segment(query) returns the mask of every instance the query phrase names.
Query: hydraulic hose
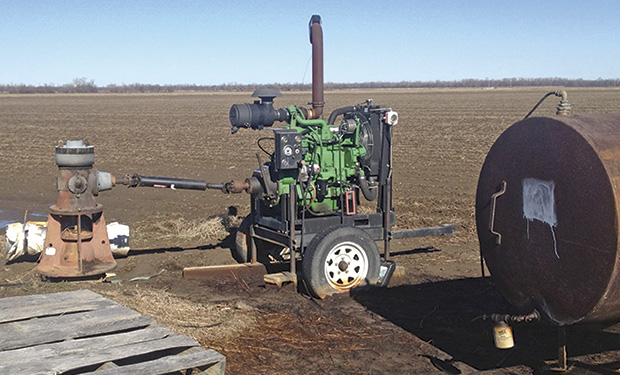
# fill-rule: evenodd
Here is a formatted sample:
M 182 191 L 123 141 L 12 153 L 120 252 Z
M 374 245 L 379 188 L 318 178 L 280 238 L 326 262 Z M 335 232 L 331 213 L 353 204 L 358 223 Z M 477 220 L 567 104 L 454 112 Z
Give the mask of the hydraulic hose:
M 358 184 L 360 188 L 365 199 L 369 201 L 373 201 L 377 196 L 377 189 L 371 189 L 368 184 L 366 177 L 360 174 L 358 177 Z
M 348 107 L 344 107 L 336 109 L 331 113 L 328 119 L 328 123 L 329 125 L 333 125 L 335 121 L 338 116 L 346 113 L 355 111 L 358 109 L 357 106 L 346 106 Z

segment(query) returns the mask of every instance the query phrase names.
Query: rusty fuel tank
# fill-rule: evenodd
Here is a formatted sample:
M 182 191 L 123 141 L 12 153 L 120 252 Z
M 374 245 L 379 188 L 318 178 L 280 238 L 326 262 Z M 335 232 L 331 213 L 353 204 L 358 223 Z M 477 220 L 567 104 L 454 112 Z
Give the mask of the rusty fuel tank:
M 515 123 L 498 138 L 486 157 L 479 179 L 476 198 L 476 222 L 481 252 L 496 283 L 505 296 L 512 304 L 526 312 L 536 309 L 553 323 L 561 326 L 582 322 L 620 321 L 620 246 L 618 239 L 620 213 L 618 205 L 620 194 L 620 114 L 605 114 L 585 117 L 573 116 L 534 117 Z

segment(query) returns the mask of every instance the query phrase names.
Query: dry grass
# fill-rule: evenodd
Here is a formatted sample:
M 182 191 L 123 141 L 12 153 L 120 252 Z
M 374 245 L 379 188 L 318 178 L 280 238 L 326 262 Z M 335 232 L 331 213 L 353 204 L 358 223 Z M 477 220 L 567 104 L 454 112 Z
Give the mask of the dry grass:
M 221 241 L 229 235 L 240 223 L 242 218 L 238 216 L 224 215 L 216 215 L 204 220 L 189 220 L 183 217 L 165 219 L 149 221 L 142 221 L 132 229 L 131 235 L 132 247 L 136 247 L 140 248 L 147 247 L 153 243 L 166 243 L 173 242 L 177 244 L 183 244 L 187 243 L 196 244 L 216 242 Z
M 170 328 L 175 333 L 188 336 L 199 342 L 204 346 L 220 341 L 234 339 L 255 325 L 257 312 L 243 301 L 228 301 L 224 303 L 197 303 L 188 299 L 173 295 L 163 290 L 151 289 L 146 290 L 136 286 L 130 289 L 126 287 L 110 291 L 101 292 L 104 296 L 154 319 L 158 325 Z

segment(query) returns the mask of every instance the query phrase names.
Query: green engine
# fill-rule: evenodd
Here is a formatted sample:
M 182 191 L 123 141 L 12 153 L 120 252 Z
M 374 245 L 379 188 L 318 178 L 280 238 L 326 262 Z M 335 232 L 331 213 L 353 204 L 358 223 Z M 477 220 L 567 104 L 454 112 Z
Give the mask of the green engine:
M 398 114 L 387 107 L 373 105 L 369 99 L 366 104 L 340 108 L 334 111 L 327 121 L 320 119 L 306 119 L 308 109 L 292 106 L 282 109 L 273 109 L 273 99 L 281 94 L 275 90 L 263 89 L 252 94 L 262 99 L 251 104 L 236 104 L 231 107 L 230 116 L 233 133 L 242 127 L 257 129 L 272 125 L 275 120 L 288 123 L 283 128 L 273 129 L 274 138 L 260 138 L 257 145 L 269 155 L 270 161 L 260 166 L 246 182 L 251 188 L 251 194 L 258 195 L 267 207 L 277 207 L 281 196 L 289 193 L 292 185 L 295 189 L 296 205 L 313 215 L 325 215 L 342 210 L 350 214 L 354 213 L 362 194 L 369 202 L 377 197 L 377 186 L 388 178 L 391 168 L 391 127 L 397 123 Z M 273 141 L 273 152 L 267 149 L 265 142 Z

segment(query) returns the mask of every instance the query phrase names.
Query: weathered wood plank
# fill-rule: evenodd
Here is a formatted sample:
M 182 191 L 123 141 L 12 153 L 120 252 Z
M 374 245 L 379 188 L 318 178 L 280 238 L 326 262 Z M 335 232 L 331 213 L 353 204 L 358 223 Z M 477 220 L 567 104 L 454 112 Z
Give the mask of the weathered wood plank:
M 48 357 L 56 357 L 114 347 L 160 339 L 175 335 L 172 331 L 166 328 L 156 326 L 150 327 L 134 331 L 80 339 L 71 340 L 6 351 L 0 351 L 0 363 L 5 364 L 13 364 L 32 361 L 38 361 L 43 363 Z
M 105 309 L 57 316 L 47 317 L 3 324 L 0 325 L 0 350 L 9 350 L 59 341 L 107 333 L 123 331 L 128 329 L 144 327 L 154 323 L 151 318 L 145 317 L 130 309 L 118 304 Z
M 203 375 L 225 375 L 225 371 L 226 361 L 224 356 L 224 359 L 220 362 L 209 367 L 201 374 Z
M 211 373 L 224 375 L 225 365 L 225 357 L 216 351 L 210 349 L 195 352 L 190 354 L 170 356 L 163 357 L 156 360 L 148 361 L 125 366 L 121 366 L 84 374 L 85 375 L 123 375 L 127 374 L 138 375 L 160 375 L 195 368 L 202 368 L 214 366 L 218 366 L 216 371 Z
M 103 348 L 96 351 L 85 350 L 81 352 L 58 357 L 47 358 L 43 363 L 37 362 L 31 362 L 5 365 L 0 362 L 0 373 L 5 374 L 18 374 L 49 375 L 62 373 L 71 370 L 93 366 L 100 365 L 106 362 L 124 359 L 132 357 L 144 355 L 155 352 L 178 348 L 185 348 L 199 345 L 196 341 L 184 336 L 173 336 L 162 339 L 120 346 L 112 348 Z
M 91 311 L 112 306 L 117 304 L 113 301 L 102 298 L 98 300 L 89 300 L 85 301 L 77 300 L 47 301 L 37 304 L 8 307 L 0 310 L 0 323 L 4 323 L 23 320 L 40 317 L 79 312 Z
M 51 302 L 56 302 L 69 301 L 73 302 L 78 301 L 87 301 L 100 300 L 104 299 L 102 296 L 89 290 L 83 290 L 46 294 L 32 295 L 0 298 L 0 310 L 14 306 L 26 305 L 41 304 Z
M 191 338 L 176 335 L 168 329 L 154 325 L 153 320 L 88 290 L 42 295 L 25 296 L 0 299 L 0 373 L 24 373 L 42 375 L 63 373 L 67 371 L 81 371 L 99 368 L 96 374 L 162 374 L 196 368 L 203 370 L 202 374 L 224 375 L 225 357 L 213 350 L 204 350 Z M 117 366 L 116 361 L 122 364 L 129 358 L 133 365 Z
M 205 368 L 204 366 L 200 366 L 201 372 L 195 375 L 225 375 L 225 369 L 226 361 L 225 356 L 222 355 L 222 360 L 215 364 L 210 365 Z M 205 349 L 198 347 L 194 347 L 185 350 L 178 355 L 193 354 L 199 352 L 204 352 Z M 212 351 L 210 348 L 206 351 Z M 219 354 L 216 350 L 215 352 Z

